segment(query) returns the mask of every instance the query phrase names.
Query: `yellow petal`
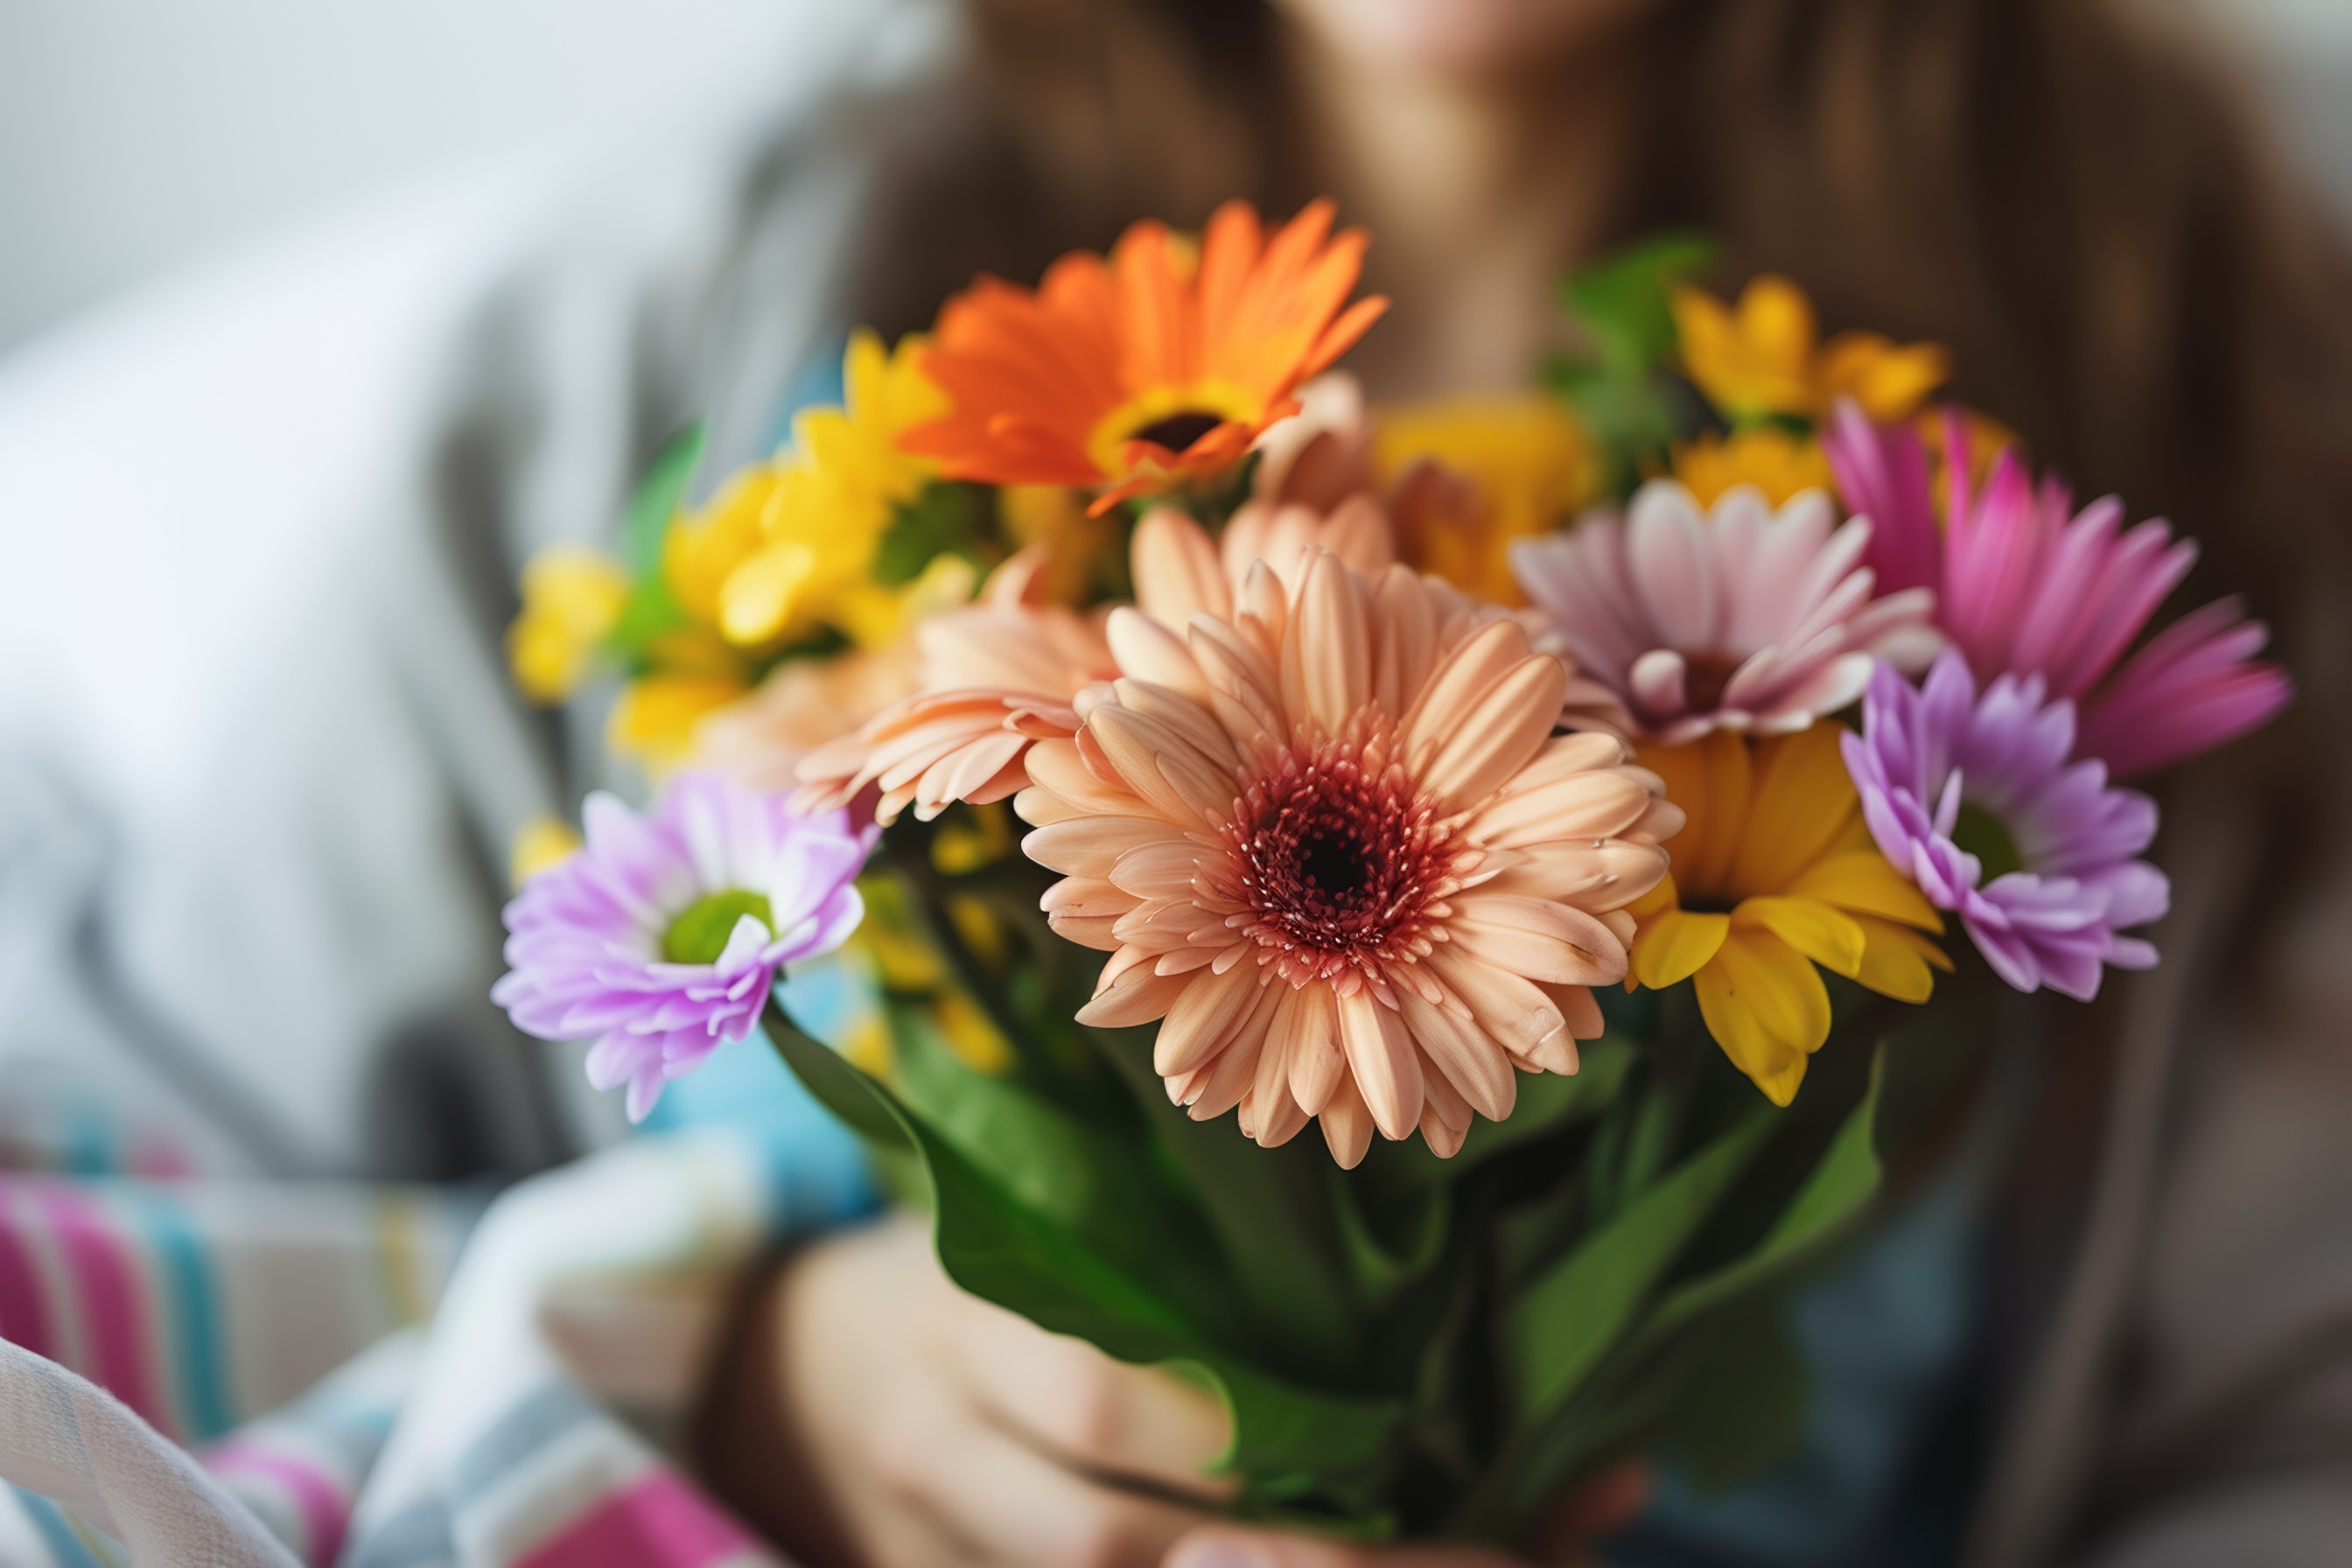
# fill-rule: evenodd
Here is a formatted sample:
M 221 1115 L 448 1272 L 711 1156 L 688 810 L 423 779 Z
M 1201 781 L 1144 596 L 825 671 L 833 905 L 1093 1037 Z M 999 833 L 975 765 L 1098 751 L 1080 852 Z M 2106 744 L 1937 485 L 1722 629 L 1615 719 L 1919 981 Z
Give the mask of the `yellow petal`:
M 1729 874 L 1731 893 L 1784 892 L 1801 869 L 1823 856 L 1858 811 L 1858 800 L 1839 746 L 1841 726 L 1819 721 L 1803 732 L 1762 742 L 1757 749 L 1754 796 Z
M 1625 907 L 1625 911 L 1638 921 L 1643 921 L 1661 911 L 1678 908 L 1679 900 L 1673 877 L 1669 874 L 1661 878 L 1655 886 Z
M 1807 1060 L 1805 1055 L 1772 1036 L 1750 1012 L 1736 1002 L 1727 970 L 1717 964 L 1699 971 L 1694 982 L 1703 1015 L 1710 1032 L 1733 1065 L 1751 1079 L 1776 1105 L 1789 1105 L 1802 1077 Z
M 1631 950 L 1631 973 L 1644 986 L 1660 990 L 1690 976 L 1713 959 L 1731 929 L 1730 917 L 1717 913 L 1692 913 L 1676 909 L 1664 911 L 1643 922 Z
M 814 574 L 817 563 L 814 552 L 795 541 L 771 543 L 738 564 L 723 580 L 718 596 L 719 624 L 723 634 L 730 642 L 748 647 L 766 642 L 782 631 L 793 617 L 802 590 Z
M 571 695 L 587 675 L 602 643 L 611 634 L 630 591 L 630 580 L 620 563 L 601 552 L 561 544 L 540 551 L 525 566 L 521 574 L 521 609 L 507 637 L 510 664 L 519 687 L 533 700 L 551 704 Z
M 1787 884 L 1788 895 L 1816 900 L 1858 915 L 1874 915 L 1939 933 L 1943 929 L 1941 918 L 1916 886 L 1905 879 L 1875 847 L 1834 853 L 1811 864 Z
M 682 762 L 691 745 L 695 728 L 703 717 L 745 693 L 743 682 L 732 679 L 656 674 L 638 679 L 625 688 L 608 720 L 607 742 L 614 750 L 642 758 L 658 771 Z
M 535 814 L 519 829 L 510 847 L 509 866 L 510 882 L 516 889 L 541 872 L 562 863 L 582 846 L 581 835 L 568 824 L 547 814 Z
M 1715 1038 L 1731 1058 L 1776 1104 L 1788 1105 L 1804 1074 L 1805 1059 L 1827 1039 L 1831 1020 L 1828 994 L 1811 963 L 1778 937 L 1759 930 L 1735 931 L 1694 981 L 1703 1016 Z
M 1853 977 L 1869 989 L 1903 1002 L 1920 1004 L 1929 1000 L 1933 987 L 1932 967 L 1951 971 L 1952 961 L 1934 941 L 1894 921 L 1865 915 L 1853 917 L 1864 933 L 1865 944 L 1862 963 Z
M 1733 924 L 1745 928 L 1759 928 L 1776 935 L 1805 957 L 1851 978 L 1859 973 L 1866 945 L 1865 932 L 1854 919 L 1817 900 L 1779 896 L 1760 896 L 1743 900 L 1733 912 Z
M 1745 831 L 1752 777 L 1748 742 L 1738 735 L 1720 730 L 1687 745 L 1670 748 L 1643 746 L 1636 753 L 1639 764 L 1658 773 L 1666 784 L 1666 798 L 1688 813 L 1689 822 L 1668 846 L 1675 876 L 1685 893 L 1705 899 L 1726 896 L 1731 861 Z
M 1751 353 L 1779 370 L 1804 364 L 1811 356 L 1817 328 L 1812 308 L 1804 294 L 1788 279 L 1773 274 L 1760 274 L 1743 289 L 1738 307 L 1738 328 Z
M 1842 396 L 1853 398 L 1872 421 L 1894 424 L 1912 416 L 1933 391 L 1951 377 L 1951 359 L 1941 345 L 1930 342 L 1901 346 L 1874 332 L 1842 332 L 1823 347 L 1818 367 L 1821 400 L 1824 408 Z

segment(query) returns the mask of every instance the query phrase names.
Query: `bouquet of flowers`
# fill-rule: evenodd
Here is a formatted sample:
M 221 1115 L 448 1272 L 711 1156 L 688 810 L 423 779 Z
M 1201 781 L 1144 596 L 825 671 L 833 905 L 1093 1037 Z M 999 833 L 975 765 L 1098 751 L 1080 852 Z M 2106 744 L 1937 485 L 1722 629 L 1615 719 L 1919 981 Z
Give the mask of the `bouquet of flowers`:
M 1192 237 L 1147 222 L 1024 288 L 985 278 L 947 302 L 929 335 L 849 341 L 839 404 L 801 413 L 789 447 L 686 506 L 698 444 L 687 436 L 657 459 L 625 521 L 621 555 L 552 551 L 529 565 L 511 652 L 523 688 L 551 700 L 604 672 L 622 678 L 610 737 L 662 781 L 649 815 L 591 795 L 583 843 L 536 844 L 496 995 L 527 1031 L 593 1043 L 586 1071 L 638 1115 L 719 1043 L 762 1030 L 812 1093 L 867 1140 L 962 1287 L 1118 1356 L 1200 1380 L 1229 1407 L 1237 1510 L 1366 1533 L 1522 1538 L 1567 1484 L 1627 1452 L 1667 1444 L 1703 1479 L 1768 1463 L 1794 1432 L 1804 1393 L 1774 1292 L 1867 1217 L 1882 1172 L 2015 993 L 2093 996 L 2104 970 L 2158 962 L 2139 929 L 2166 910 L 2152 800 L 2118 784 L 2250 731 L 2288 699 L 2259 626 L 2226 600 L 2140 637 L 2194 550 L 2110 497 L 2083 509 L 1995 423 L 1931 400 L 1951 372 L 1940 349 L 1853 332 L 1821 341 L 1803 295 L 1769 276 L 1727 304 L 1690 283 L 1717 264 L 1703 239 L 1669 235 L 1570 279 L 1563 297 L 1588 349 L 1524 396 L 1371 410 L 1332 366 L 1385 308 L 1353 295 L 1365 241 L 1318 203 L 1273 232 L 1234 203 Z M 777 977 L 825 954 L 855 1002 L 808 1032 L 785 1011 Z

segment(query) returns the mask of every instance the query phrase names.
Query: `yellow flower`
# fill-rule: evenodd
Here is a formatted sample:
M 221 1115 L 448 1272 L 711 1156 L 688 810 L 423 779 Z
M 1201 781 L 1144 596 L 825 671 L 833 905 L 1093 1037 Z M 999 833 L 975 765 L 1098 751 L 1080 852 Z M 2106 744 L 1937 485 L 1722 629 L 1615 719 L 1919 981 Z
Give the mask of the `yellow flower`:
M 877 548 L 899 506 L 915 499 L 939 470 L 936 460 L 902 452 L 897 443 L 903 432 L 946 412 L 948 401 L 918 366 L 928 341 L 912 333 L 887 352 L 873 332 L 854 333 L 844 362 L 845 405 L 806 411 L 796 417 L 791 459 L 767 468 L 752 531 L 714 586 L 714 619 L 730 641 L 747 647 L 769 644 L 825 624 L 856 635 L 855 625 L 844 625 L 843 599 L 866 588 Z
M 1771 425 L 1760 425 L 1740 429 L 1727 439 L 1708 431 L 1691 443 L 1677 444 L 1673 450 L 1673 475 L 1690 489 L 1702 509 L 1708 508 L 1725 492 L 1741 482 L 1758 487 L 1775 509 L 1806 489 L 1831 489 L 1834 479 L 1819 441 L 1810 437 L 1798 437 Z
M 980 583 L 980 573 L 970 560 L 961 555 L 943 553 L 934 557 L 913 581 L 893 588 L 862 579 L 846 584 L 835 594 L 828 620 L 861 647 L 870 651 L 890 648 L 910 635 L 915 626 L 934 614 L 969 603 Z
M 1941 345 L 1926 342 L 1903 346 L 1878 333 L 1853 331 L 1836 335 L 1824 347 L 1814 369 L 1819 388 L 1815 417 L 1825 416 L 1840 398 L 1850 397 L 1875 422 L 1895 422 L 1910 416 L 1921 408 L 1929 395 L 1951 378 L 1950 360 Z
M 1817 349 L 1817 321 L 1807 297 L 1787 279 L 1767 273 L 1750 281 L 1734 307 L 1695 287 L 1676 289 L 1670 300 L 1685 369 L 1712 404 L 1736 424 L 1776 415 L 1823 419 L 1840 396 L 1852 396 L 1873 419 L 1884 422 L 1908 417 L 1950 374 L 1948 357 L 1939 344 L 1900 345 L 1877 333 L 1843 332 Z
M 511 885 L 518 889 L 531 878 L 564 861 L 582 846 L 581 835 L 567 823 L 546 814 L 535 814 L 515 834 L 510 848 L 509 877 Z
M 1922 932 L 1941 932 L 1941 920 L 1921 894 L 1877 850 L 1861 817 L 1858 800 L 1840 753 L 1837 725 L 1822 721 L 1795 735 L 1753 742 L 1724 730 L 1684 747 L 1642 749 L 1638 760 L 1665 779 L 1666 798 L 1688 813 L 1688 824 L 1670 843 L 1674 872 L 1629 909 L 1638 923 L 1628 983 L 1661 989 L 1692 977 L 1706 1026 L 1727 1054 L 1775 1104 L 1788 1105 L 1831 1026 L 1830 996 L 1814 965 L 1820 963 L 1880 994 L 1915 1004 L 1927 1001 L 1933 987 L 1930 967 L 1950 969 L 1949 959 Z
M 698 626 L 720 626 L 720 596 L 730 580 L 761 550 L 766 515 L 779 502 L 784 474 L 772 463 L 754 463 L 730 477 L 710 501 L 694 514 L 675 518 L 663 537 L 662 567 L 665 580 L 679 609 Z M 744 646 L 760 639 L 733 637 L 729 640 Z
M 1600 480 L 1599 455 L 1574 417 L 1549 396 L 1469 396 L 1381 408 L 1374 414 L 1374 459 L 1384 490 L 1404 484 L 1414 465 L 1427 460 L 1467 483 L 1440 505 L 1408 483 L 1397 500 L 1398 546 L 1406 562 L 1492 602 L 1524 603 L 1510 570 L 1507 551 L 1513 541 L 1553 530 L 1595 497 Z
M 1081 492 L 1064 486 L 1007 485 L 999 490 L 999 508 L 1004 529 L 1016 549 L 1043 543 L 1048 554 L 1044 577 L 1045 595 L 1055 603 L 1076 605 L 1085 603 L 1096 584 L 1101 560 L 1115 540 L 1118 521 L 1108 515 L 1088 517 Z
M 627 575 L 618 562 L 597 551 L 560 544 L 541 550 L 526 564 L 521 576 L 521 610 L 507 633 L 509 661 L 518 686 L 531 700 L 551 704 L 571 696 L 588 671 L 599 646 L 611 634 L 630 589 Z
M 613 707 L 607 722 L 606 742 L 614 751 L 638 758 L 657 773 L 682 763 L 691 751 L 696 729 L 702 719 L 744 695 L 748 688 L 739 676 L 656 671 L 628 682 Z

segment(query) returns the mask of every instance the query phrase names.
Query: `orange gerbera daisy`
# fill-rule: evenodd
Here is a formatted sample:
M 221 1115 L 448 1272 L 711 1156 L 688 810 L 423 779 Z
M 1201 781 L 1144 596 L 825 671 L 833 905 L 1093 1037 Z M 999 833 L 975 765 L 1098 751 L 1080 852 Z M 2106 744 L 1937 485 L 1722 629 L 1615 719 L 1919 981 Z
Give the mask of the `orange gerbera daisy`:
M 952 412 L 905 434 L 904 450 L 938 458 L 948 477 L 1000 484 L 1061 484 L 1099 490 L 1091 508 L 1097 514 L 1123 499 L 1215 472 L 1240 459 L 1268 425 L 1297 411 L 1297 386 L 1334 362 L 1387 307 L 1377 296 L 1346 303 L 1359 276 L 1365 238 L 1360 229 L 1331 234 L 1332 203 L 1318 200 L 1268 237 L 1248 204 L 1230 202 L 1214 212 L 1197 246 L 1155 221 L 1132 225 L 1105 258 L 1077 251 L 1055 263 L 1035 292 L 986 277 L 944 306 L 924 370 L 951 398 Z
M 1317 1118 L 1339 1163 L 1357 1164 L 1376 1131 L 1395 1141 L 1419 1131 L 1441 1156 L 1459 1150 L 1475 1113 L 1500 1121 L 1514 1108 L 1517 1071 L 1575 1071 L 1576 1040 L 1599 1035 L 1602 1019 L 1588 987 L 1622 978 L 1634 924 L 1623 908 L 1660 881 L 1667 864 L 1659 842 L 1682 818 L 1612 736 L 1551 734 L 1571 677 L 1562 659 L 1535 651 L 1518 623 L 1402 565 L 1364 576 L 1327 551 L 1311 551 L 1286 581 L 1260 561 L 1221 615 L 1215 591 L 1193 605 L 1181 637 L 1134 611 L 1115 612 L 1112 637 L 1151 650 L 1151 675 L 1129 674 L 1090 700 L 1076 734 L 1034 744 L 1016 810 L 1035 826 L 1024 849 L 1066 877 L 1044 900 L 1058 933 L 1114 953 L 1079 1021 L 1106 1027 L 1160 1021 L 1153 1058 L 1171 1099 L 1202 1121 L 1238 1107 L 1243 1132 L 1273 1146 Z M 1189 523 L 1172 542 L 1207 567 L 1213 546 Z M 1225 585 L 1204 568 L 1189 580 Z

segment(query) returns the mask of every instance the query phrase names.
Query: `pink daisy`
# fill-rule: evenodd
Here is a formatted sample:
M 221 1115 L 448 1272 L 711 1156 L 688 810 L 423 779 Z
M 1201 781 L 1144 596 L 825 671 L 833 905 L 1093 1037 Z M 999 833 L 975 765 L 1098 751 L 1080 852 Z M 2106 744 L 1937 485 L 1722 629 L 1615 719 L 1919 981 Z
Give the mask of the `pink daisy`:
M 1872 527 L 1861 518 L 1834 528 L 1830 500 L 1818 490 L 1800 493 L 1775 512 L 1753 487 L 1735 486 L 1705 512 L 1679 482 L 1663 479 L 1642 487 L 1623 518 L 1603 512 L 1570 531 L 1513 545 L 1513 568 L 1521 586 L 1584 672 L 1610 687 L 1622 702 L 1633 735 L 1671 745 L 1687 742 L 1719 727 L 1768 734 L 1793 732 L 1859 698 L 1878 658 L 1908 671 L 1924 668 L 1941 642 L 1927 623 L 1933 595 L 1916 589 L 1874 597 L 1876 575 L 1864 562 Z
M 2039 676 L 2049 697 L 2073 699 L 2081 712 L 2075 754 L 2100 759 L 2117 777 L 2144 773 L 2214 747 L 2265 723 L 2292 696 L 2292 682 L 2279 667 L 2252 660 L 2268 636 L 2234 598 L 2215 602 L 2184 617 L 2124 660 L 2126 651 L 2194 563 L 2197 547 L 2156 519 L 2126 529 L 2123 503 L 2109 496 L 2074 511 L 2071 489 L 2053 474 L 2037 483 L 2011 454 L 2001 454 L 1980 496 L 1971 496 L 1964 470 L 1953 468 L 1947 525 L 1938 528 L 1921 439 L 1908 426 L 1875 426 L 1850 404 L 1842 405 L 1826 447 L 1847 504 L 1874 521 L 1870 558 L 1886 573 L 1937 589 L 1937 619 L 1981 683 L 2005 674 Z

